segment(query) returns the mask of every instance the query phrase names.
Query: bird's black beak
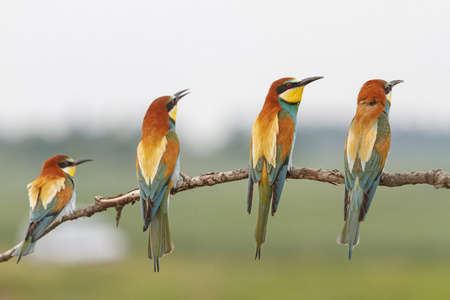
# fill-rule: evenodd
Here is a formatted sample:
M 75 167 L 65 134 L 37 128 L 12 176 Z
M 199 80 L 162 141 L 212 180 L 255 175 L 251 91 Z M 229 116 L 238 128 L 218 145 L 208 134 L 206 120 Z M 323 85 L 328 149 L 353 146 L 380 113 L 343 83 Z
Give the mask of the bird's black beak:
M 318 76 L 314 77 L 310 77 L 303 79 L 294 85 L 298 87 L 305 86 L 310 83 L 317 80 L 324 78 L 323 76 Z
M 188 94 L 189 94 L 189 89 L 185 89 L 185 90 L 180 91 L 174 94 L 175 100 L 176 98 L 176 103 L 183 97 Z
M 78 165 L 83 163 L 85 162 L 92 161 L 92 159 L 84 159 L 82 160 L 76 160 L 74 161 L 74 165 Z
M 390 81 L 389 84 L 393 87 L 398 84 L 404 82 L 403 80 L 392 80 L 394 81 Z

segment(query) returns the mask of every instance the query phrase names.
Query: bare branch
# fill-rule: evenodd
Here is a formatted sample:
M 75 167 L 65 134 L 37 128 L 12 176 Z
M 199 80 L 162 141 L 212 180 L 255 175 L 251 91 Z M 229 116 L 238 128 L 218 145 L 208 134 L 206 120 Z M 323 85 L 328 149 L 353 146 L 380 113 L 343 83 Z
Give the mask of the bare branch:
M 117 210 L 116 221 L 116 226 L 118 225 L 122 209 L 125 205 L 139 201 L 140 194 L 138 188 L 127 193 L 112 197 L 106 197 L 96 196 L 94 203 L 85 207 L 76 209 L 72 215 L 64 217 L 61 221 L 55 221 L 46 231 L 43 235 L 45 235 L 64 222 L 77 219 L 83 217 L 89 217 L 97 213 L 105 211 L 109 208 L 113 207 Z M 380 182 L 380 186 L 397 187 L 407 185 L 426 184 L 434 186 L 435 189 L 443 188 L 450 189 L 450 174 L 443 169 L 438 170 L 403 173 L 389 173 L 383 172 Z M 180 174 L 182 178 L 178 183 L 177 187 L 171 190 L 171 195 L 187 190 L 229 182 L 238 181 L 248 178 L 248 168 L 230 171 L 204 174 L 196 177 L 190 177 L 183 173 Z M 343 173 L 338 170 L 310 169 L 311 168 L 297 168 L 293 167 L 286 178 L 295 179 L 305 179 L 329 183 L 335 185 L 344 183 Z M 11 259 L 13 253 L 20 244 L 1 254 L 0 255 L 0 263 Z

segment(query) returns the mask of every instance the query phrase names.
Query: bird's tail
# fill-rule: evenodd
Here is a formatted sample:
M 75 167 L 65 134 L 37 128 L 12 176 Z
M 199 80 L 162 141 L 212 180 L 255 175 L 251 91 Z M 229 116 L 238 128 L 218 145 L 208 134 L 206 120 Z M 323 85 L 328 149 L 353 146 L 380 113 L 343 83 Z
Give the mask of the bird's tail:
M 257 244 L 256 249 L 255 260 L 260 258 L 262 244 L 264 243 L 266 236 L 266 231 L 272 195 L 272 187 L 269 183 L 267 179 L 267 173 L 266 168 L 264 163 L 263 170 L 261 180 L 259 183 L 259 208 L 258 213 L 257 224 L 254 236 Z
M 359 229 L 360 223 L 359 219 L 361 206 L 363 201 L 364 192 L 359 186 L 359 184 L 356 184 L 353 190 L 349 193 L 350 201 L 347 207 L 346 219 L 339 235 L 337 239 L 337 243 L 345 245 L 348 245 L 348 257 L 351 261 L 352 252 L 353 248 L 359 243 Z
M 33 252 L 34 252 L 34 246 L 35 248 L 36 241 L 32 242 L 32 237 L 28 237 L 30 238 L 24 240 L 18 248 L 14 251 L 13 256 L 18 256 L 17 264 L 21 259 L 22 257 Z
M 159 258 L 165 255 L 170 253 L 174 250 L 174 246 L 172 242 L 171 237 L 169 226 L 168 214 L 167 207 L 164 200 L 160 207 L 156 213 L 150 224 L 149 236 L 148 249 L 148 257 L 154 261 L 154 271 L 159 273 Z

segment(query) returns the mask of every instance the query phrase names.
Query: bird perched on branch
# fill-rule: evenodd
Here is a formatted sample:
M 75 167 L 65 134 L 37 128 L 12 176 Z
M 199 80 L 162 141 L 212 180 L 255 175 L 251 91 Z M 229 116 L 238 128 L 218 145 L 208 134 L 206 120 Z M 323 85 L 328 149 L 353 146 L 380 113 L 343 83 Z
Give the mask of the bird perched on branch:
M 171 189 L 176 186 L 179 174 L 179 154 L 180 146 L 175 127 L 177 108 L 178 101 L 187 94 L 185 89 L 171 96 L 165 96 L 158 98 L 152 102 L 147 111 L 142 124 L 142 136 L 137 148 L 136 167 L 140 193 L 141 208 L 144 222 L 143 231 L 146 231 L 149 227 L 148 256 L 154 263 L 154 272 L 159 271 L 159 258 L 172 252 L 174 248 L 171 238 L 168 219 L 169 197 Z
M 37 179 L 27 185 L 31 209 L 30 212 L 30 221 L 26 236 L 20 247 L 16 249 L 13 255 L 18 257 L 17 264 L 23 256 L 33 252 L 36 243 L 55 220 L 60 221 L 63 217 L 71 214 L 75 208 L 75 182 L 73 177 L 76 170 L 76 166 L 92 159 L 76 160 L 64 155 L 56 155 L 45 161 L 41 172 Z
M 247 208 L 249 215 L 252 207 L 253 185 L 258 182 L 259 190 L 259 207 L 257 225 L 255 230 L 256 250 L 255 259 L 260 259 L 261 247 L 265 240 L 268 217 L 270 206 L 272 217 L 276 211 L 287 173 L 292 165 L 292 154 L 295 141 L 298 108 L 302 99 L 303 89 L 308 84 L 323 77 L 319 76 L 306 78 L 302 80 L 291 78 L 283 78 L 273 82 L 266 97 L 264 105 L 253 126 L 251 140 Z
M 344 155 L 345 196 L 344 201 L 344 224 L 337 240 L 338 244 L 348 245 L 348 258 L 351 259 L 353 247 L 359 243 L 359 223 L 363 221 L 367 214 L 376 190 L 385 164 L 390 146 L 391 135 L 389 121 L 389 114 L 391 103 L 392 87 L 404 81 L 396 80 L 388 82 L 381 80 L 370 80 L 363 85 L 358 96 L 356 113 L 349 128 L 346 140 Z

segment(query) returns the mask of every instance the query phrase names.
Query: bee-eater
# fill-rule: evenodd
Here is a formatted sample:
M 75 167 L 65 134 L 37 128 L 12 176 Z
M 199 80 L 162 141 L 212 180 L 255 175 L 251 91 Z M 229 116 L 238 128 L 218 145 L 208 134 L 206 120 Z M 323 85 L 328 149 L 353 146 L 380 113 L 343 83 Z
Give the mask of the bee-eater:
M 344 169 L 345 184 L 344 207 L 344 224 L 337 239 L 338 244 L 348 245 L 348 258 L 351 259 L 353 247 L 359 243 L 359 223 L 365 219 L 381 177 L 390 146 L 391 135 L 389 121 L 389 114 L 391 103 L 392 88 L 403 80 L 396 80 L 388 82 L 381 80 L 370 80 L 363 85 L 358 96 L 356 113 L 351 123 L 346 139 L 344 154 Z
M 145 232 L 149 227 L 148 256 L 154 263 L 154 272 L 159 271 L 159 258 L 172 252 L 174 248 L 171 238 L 168 219 L 169 197 L 171 189 L 176 186 L 179 175 L 179 160 L 180 146 L 177 134 L 175 130 L 175 126 L 178 101 L 187 94 L 185 89 L 171 96 L 165 96 L 158 98 L 152 102 L 147 111 L 142 124 L 142 136 L 137 148 L 136 167 L 140 193 L 141 208 L 144 222 L 143 231 Z
M 76 170 L 76 166 L 87 161 L 91 161 L 90 159 L 82 160 L 76 160 L 64 155 L 56 155 L 45 161 L 41 172 L 37 179 L 27 185 L 30 204 L 30 220 L 25 239 L 19 248 L 17 248 L 13 255 L 18 257 L 17 264 L 23 256 L 33 252 L 37 241 L 51 224 L 56 220 L 60 221 L 63 217 L 71 214 L 75 208 L 75 201 L 76 203 L 74 174 Z
M 270 206 L 272 217 L 277 209 L 287 173 L 292 165 L 292 155 L 296 134 L 297 114 L 304 88 L 307 84 L 324 77 L 319 76 L 306 78 L 302 80 L 291 78 L 283 78 L 273 82 L 266 97 L 264 105 L 253 126 L 251 140 L 247 208 L 249 215 L 252 207 L 253 185 L 258 182 L 259 190 L 259 207 L 257 225 L 255 230 L 256 250 L 255 258 L 260 259 L 261 247 L 265 240 L 268 217 Z

